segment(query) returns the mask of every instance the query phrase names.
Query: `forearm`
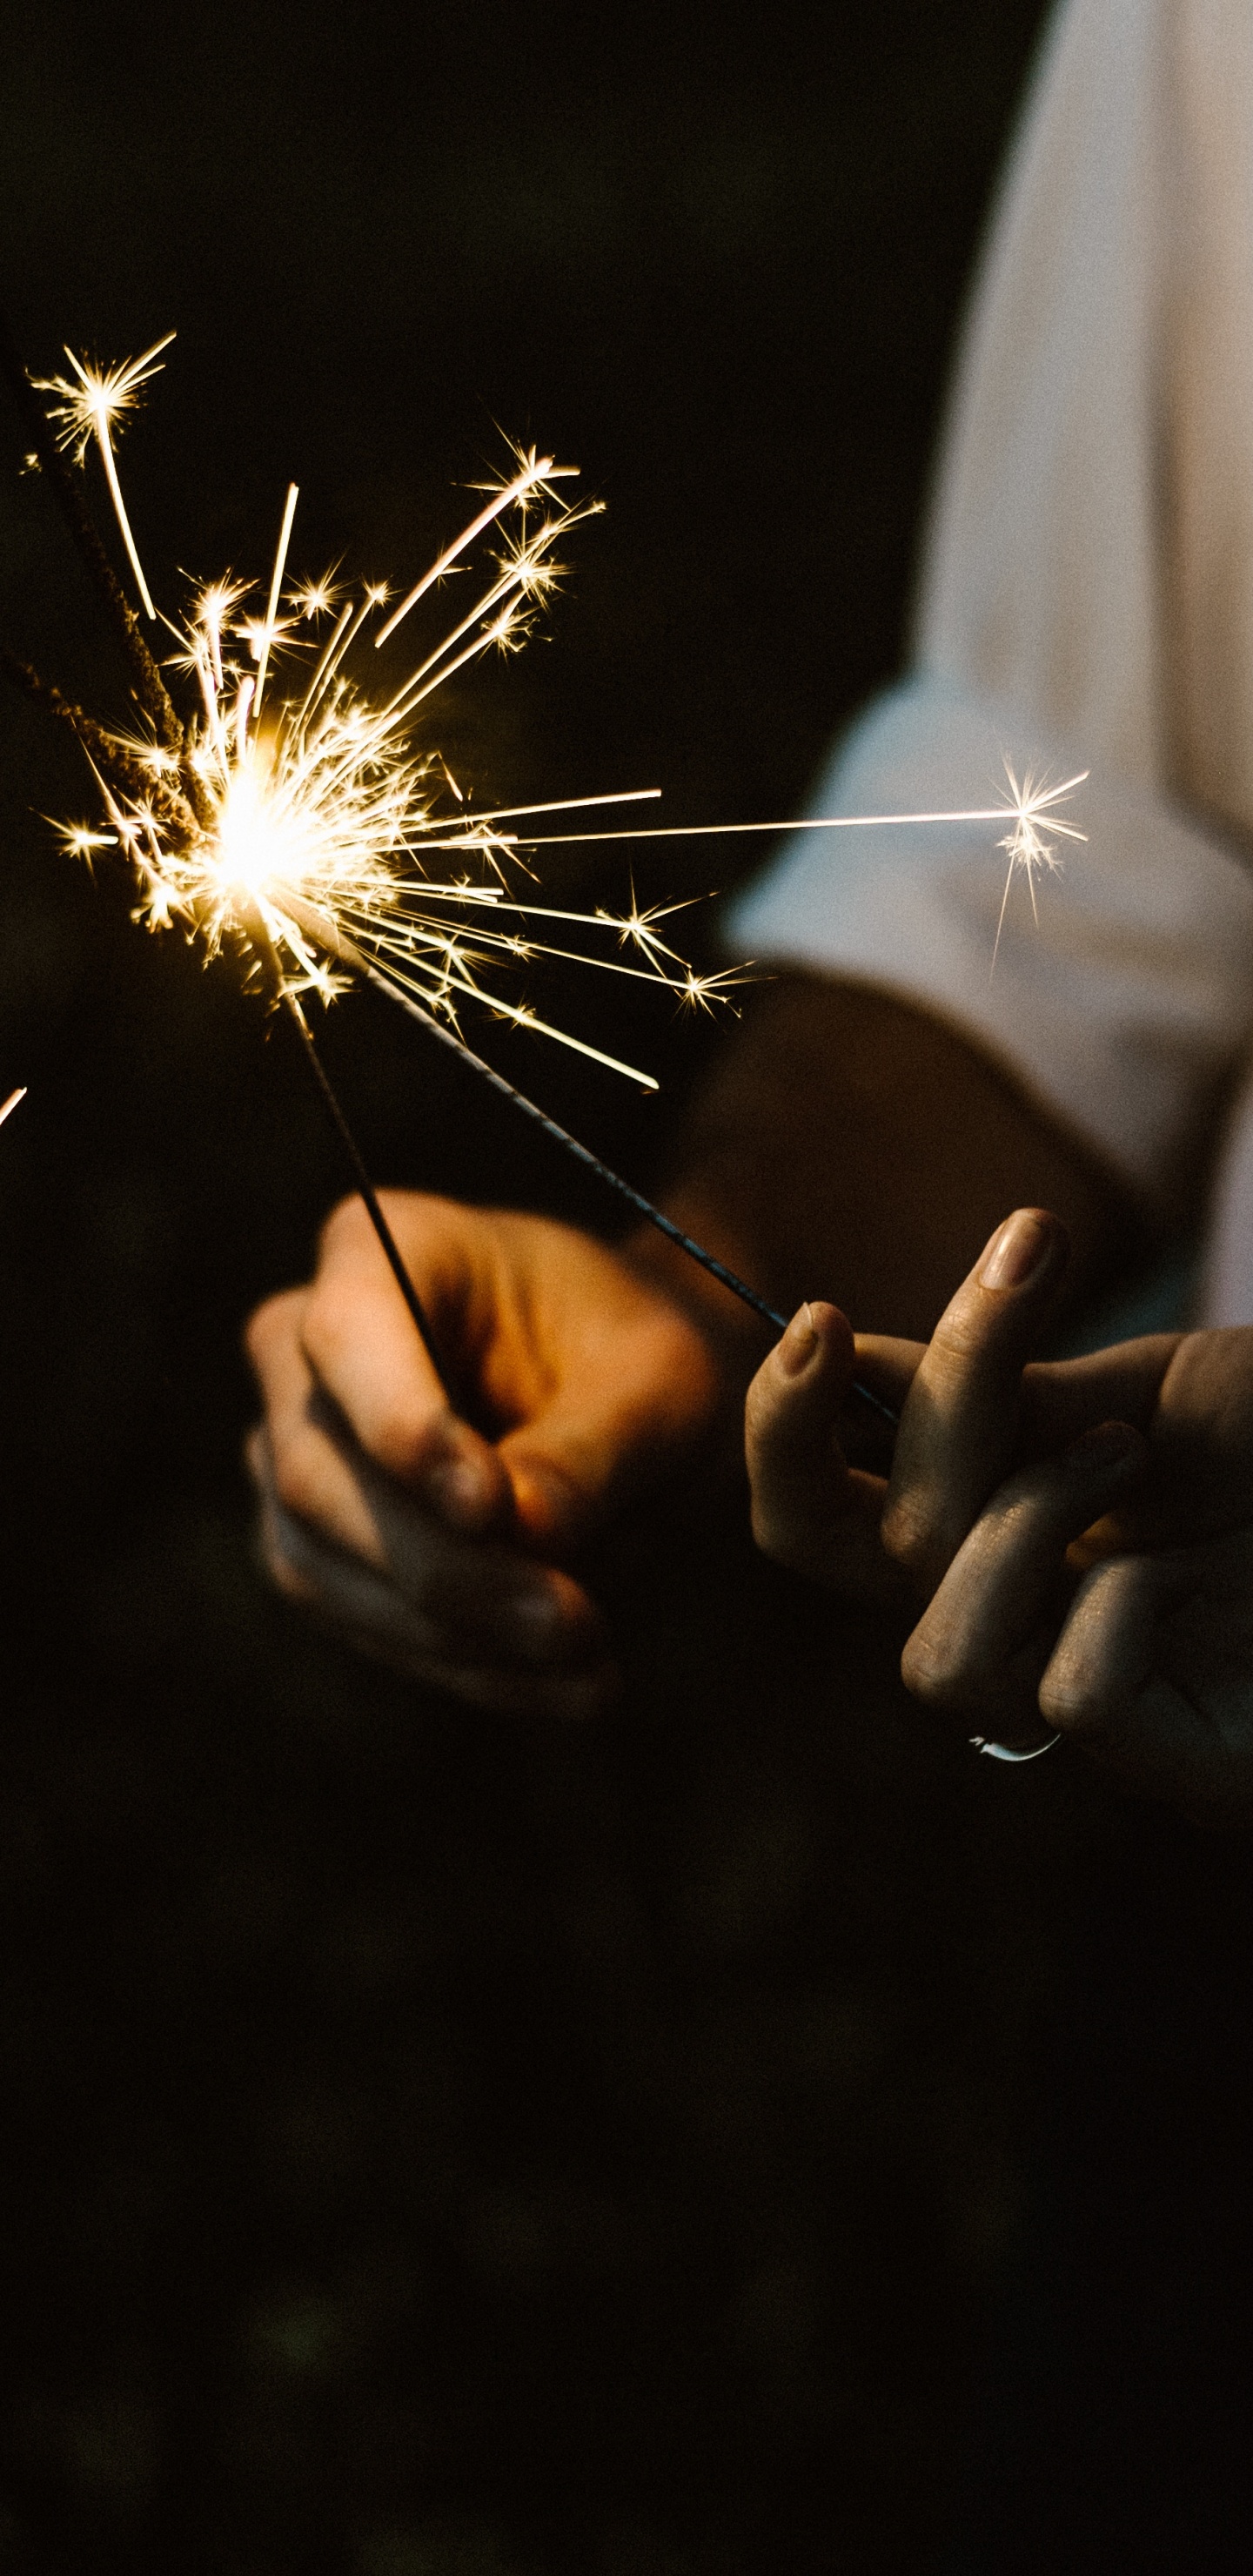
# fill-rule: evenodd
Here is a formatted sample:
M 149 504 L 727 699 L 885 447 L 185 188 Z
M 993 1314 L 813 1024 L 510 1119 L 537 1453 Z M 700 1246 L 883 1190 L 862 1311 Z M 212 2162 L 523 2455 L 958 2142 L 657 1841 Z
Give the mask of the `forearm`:
M 682 1130 L 663 1204 L 679 1222 L 787 1313 L 808 1294 L 831 1298 L 862 1328 L 924 1340 L 999 1219 L 1019 1204 L 1047 1205 L 1063 1218 L 1073 1242 L 1066 1296 L 1073 1303 L 1134 1254 L 1148 1232 L 1126 1189 L 1082 1144 L 1066 1135 L 974 1046 L 920 1009 L 861 986 L 798 974 L 782 978 L 760 997 L 695 1100 Z M 731 1297 L 655 1236 L 633 1241 L 634 1256 L 701 1311 L 736 1374 L 757 1366 L 762 1328 Z

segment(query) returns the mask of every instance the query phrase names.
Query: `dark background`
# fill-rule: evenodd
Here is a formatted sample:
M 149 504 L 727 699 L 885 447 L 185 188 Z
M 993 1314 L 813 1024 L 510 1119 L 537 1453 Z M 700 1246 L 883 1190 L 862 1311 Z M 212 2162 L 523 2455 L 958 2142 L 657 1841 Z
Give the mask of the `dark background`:
M 74 758 L 17 702 L 0 708 L 0 1086 L 31 1085 L 0 1145 L 5 1710 L 0 1801 L 4 2567 L 200 2576 L 747 2576 L 930 2568 L 954 2514 L 981 2336 L 1014 2241 L 1074 1859 L 1129 1832 L 1078 1769 L 1005 1775 L 942 1738 L 897 1693 L 892 1648 L 754 1564 L 732 1527 L 627 1534 L 604 1571 L 632 1681 L 622 1710 L 579 1736 L 501 1726 L 422 1699 L 325 1645 L 269 1599 L 253 1568 L 238 1445 L 251 1409 L 238 1326 L 257 1296 L 300 1273 L 341 1171 L 289 1041 L 221 965 L 132 928 L 125 884 L 75 868 L 37 816 L 90 810 Z M 780 4 L 751 24 L 702 9 L 361 8 L 332 26 L 295 10 L 79 9 L 46 4 L 4 31 L 3 294 L 37 372 L 69 341 L 111 358 L 180 332 L 123 456 L 148 576 L 172 602 L 177 572 L 264 565 L 289 476 L 303 486 L 295 563 L 412 575 L 447 537 L 502 428 L 578 461 L 610 510 L 586 530 L 547 641 L 445 696 L 439 738 L 461 774 L 494 799 L 658 782 L 673 820 L 794 812 L 836 723 L 899 663 L 912 549 L 960 293 L 1039 15 L 1037 0 Z M 543 1148 L 372 999 L 350 998 L 329 1019 L 325 1046 L 380 1177 L 610 1220 Z M 538 980 L 529 994 L 663 1075 L 660 1102 L 488 1024 L 474 1040 L 603 1150 L 646 1179 L 713 1036 L 652 999 Z M 96 708 L 121 711 L 120 676 L 57 519 L 4 414 L 2 631 Z M 706 844 L 638 867 L 647 899 L 731 882 Z M 627 881 L 617 859 L 558 868 L 549 882 L 612 903 Z

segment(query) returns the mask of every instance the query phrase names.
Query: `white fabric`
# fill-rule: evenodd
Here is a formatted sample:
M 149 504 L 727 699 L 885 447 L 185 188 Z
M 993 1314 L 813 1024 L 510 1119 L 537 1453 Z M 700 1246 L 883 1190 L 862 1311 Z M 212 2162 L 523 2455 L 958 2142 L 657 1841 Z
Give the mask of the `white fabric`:
M 923 564 L 915 679 L 870 709 L 818 786 L 812 813 L 991 803 L 1005 753 L 1022 768 L 1092 769 L 1071 815 L 1091 836 L 1041 888 L 1038 931 L 1021 884 L 1014 889 L 995 974 L 989 974 L 1005 865 L 994 828 L 798 834 L 730 916 L 737 950 L 859 976 L 930 1004 L 998 1054 L 1050 1109 L 1089 1138 L 1147 1194 L 1168 1197 L 1213 1082 L 1253 1046 L 1253 880 L 1239 851 L 1253 831 L 1253 8 L 1248 0 L 1067 0 L 1053 20 L 1007 170 L 964 341 Z M 1224 1172 L 1247 1171 L 1244 1218 L 1220 1196 L 1211 1289 L 1221 1320 L 1253 1320 L 1253 1122 L 1252 1088 L 1233 1126 Z

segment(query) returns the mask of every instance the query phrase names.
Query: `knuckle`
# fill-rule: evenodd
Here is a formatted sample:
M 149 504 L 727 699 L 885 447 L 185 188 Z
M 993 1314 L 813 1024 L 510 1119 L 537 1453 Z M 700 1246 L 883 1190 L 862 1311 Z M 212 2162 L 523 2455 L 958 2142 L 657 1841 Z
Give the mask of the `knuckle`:
M 365 1211 L 357 1195 L 346 1195 L 337 1202 L 325 1219 L 319 1233 L 318 1242 L 319 1264 L 353 1250 L 359 1242 L 364 1241 L 369 1229 Z
M 774 1499 L 754 1492 L 751 1506 L 751 1526 L 754 1543 L 761 1552 L 773 1561 L 786 1565 L 791 1562 L 795 1552 L 794 1535 L 788 1517 L 780 1512 Z
M 949 1708 L 961 1706 L 969 1697 L 975 1685 L 975 1678 L 950 1635 L 923 1622 L 910 1636 L 902 1653 L 901 1670 L 903 1680 L 911 1695 L 930 1705 Z
M 245 1322 L 243 1338 L 245 1352 L 256 1373 L 260 1376 L 275 1342 L 291 1329 L 294 1311 L 303 1292 L 286 1290 L 269 1297 L 256 1307 Z
M 1023 1322 L 1015 1311 L 992 1311 L 989 1293 L 979 1290 L 961 1295 L 937 1325 L 923 1365 L 925 1383 L 944 1410 L 976 1401 L 1003 1404 L 1020 1385 Z
M 1068 1734 L 1080 1736 L 1097 1732 L 1118 1714 L 1117 1694 L 1102 1689 L 1083 1670 L 1069 1669 L 1058 1673 L 1046 1672 L 1040 1687 L 1039 1702 L 1041 1713 L 1048 1722 Z
M 352 1266 L 365 1257 L 373 1267 L 379 1252 L 372 1222 L 359 1195 L 352 1193 L 340 1199 L 325 1218 L 318 1237 L 318 1272 L 343 1264 Z M 393 1230 L 411 1226 L 418 1215 L 447 1209 L 450 1203 L 433 1199 L 429 1194 L 407 1190 L 383 1188 L 378 1195 Z
M 928 1354 L 929 1361 L 943 1370 L 966 1366 L 986 1348 L 989 1337 L 988 1319 L 969 1296 L 962 1296 L 949 1308 L 936 1327 Z
M 331 1359 L 341 1350 L 351 1348 L 360 1326 L 358 1285 L 350 1275 L 335 1273 L 319 1278 L 308 1297 L 301 1328 L 301 1341 L 306 1355 L 315 1366 L 320 1358 Z
M 891 1499 L 885 1510 L 881 1526 L 881 1543 L 892 1561 L 911 1574 L 926 1575 L 932 1563 L 937 1543 L 936 1517 L 930 1495 L 915 1492 Z
M 319 1438 L 312 1430 L 303 1430 L 271 1444 L 271 1469 L 273 1490 L 280 1507 L 298 1521 L 313 1523 L 317 1521 L 323 1497 L 323 1481 Z

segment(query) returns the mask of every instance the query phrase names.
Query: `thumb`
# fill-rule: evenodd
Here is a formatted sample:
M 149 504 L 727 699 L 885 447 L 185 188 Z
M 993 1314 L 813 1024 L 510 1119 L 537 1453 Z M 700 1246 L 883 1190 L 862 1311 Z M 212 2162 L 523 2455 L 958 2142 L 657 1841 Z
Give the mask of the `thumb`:
M 359 1201 L 342 1202 L 323 1230 L 317 1276 L 304 1296 L 299 1334 L 303 1353 L 322 1397 L 329 1399 L 368 1458 L 453 1528 L 470 1537 L 505 1532 L 512 1512 L 508 1483 L 491 1443 L 452 1410 Z M 404 1255 L 445 1352 L 460 1358 L 473 1245 L 439 1202 L 407 1201 L 387 1192 L 387 1212 L 402 1235 Z
M 880 1480 L 849 1470 L 838 1440 L 837 1423 L 854 1374 L 854 1343 L 850 1325 L 838 1308 L 818 1302 L 802 1306 L 752 1382 L 746 1403 L 745 1446 L 752 1498 L 752 1526 L 757 1545 L 774 1560 L 827 1586 L 864 1597 L 882 1598 L 885 1582 L 893 1589 L 893 1574 L 879 1550 L 878 1529 L 884 1488 Z

